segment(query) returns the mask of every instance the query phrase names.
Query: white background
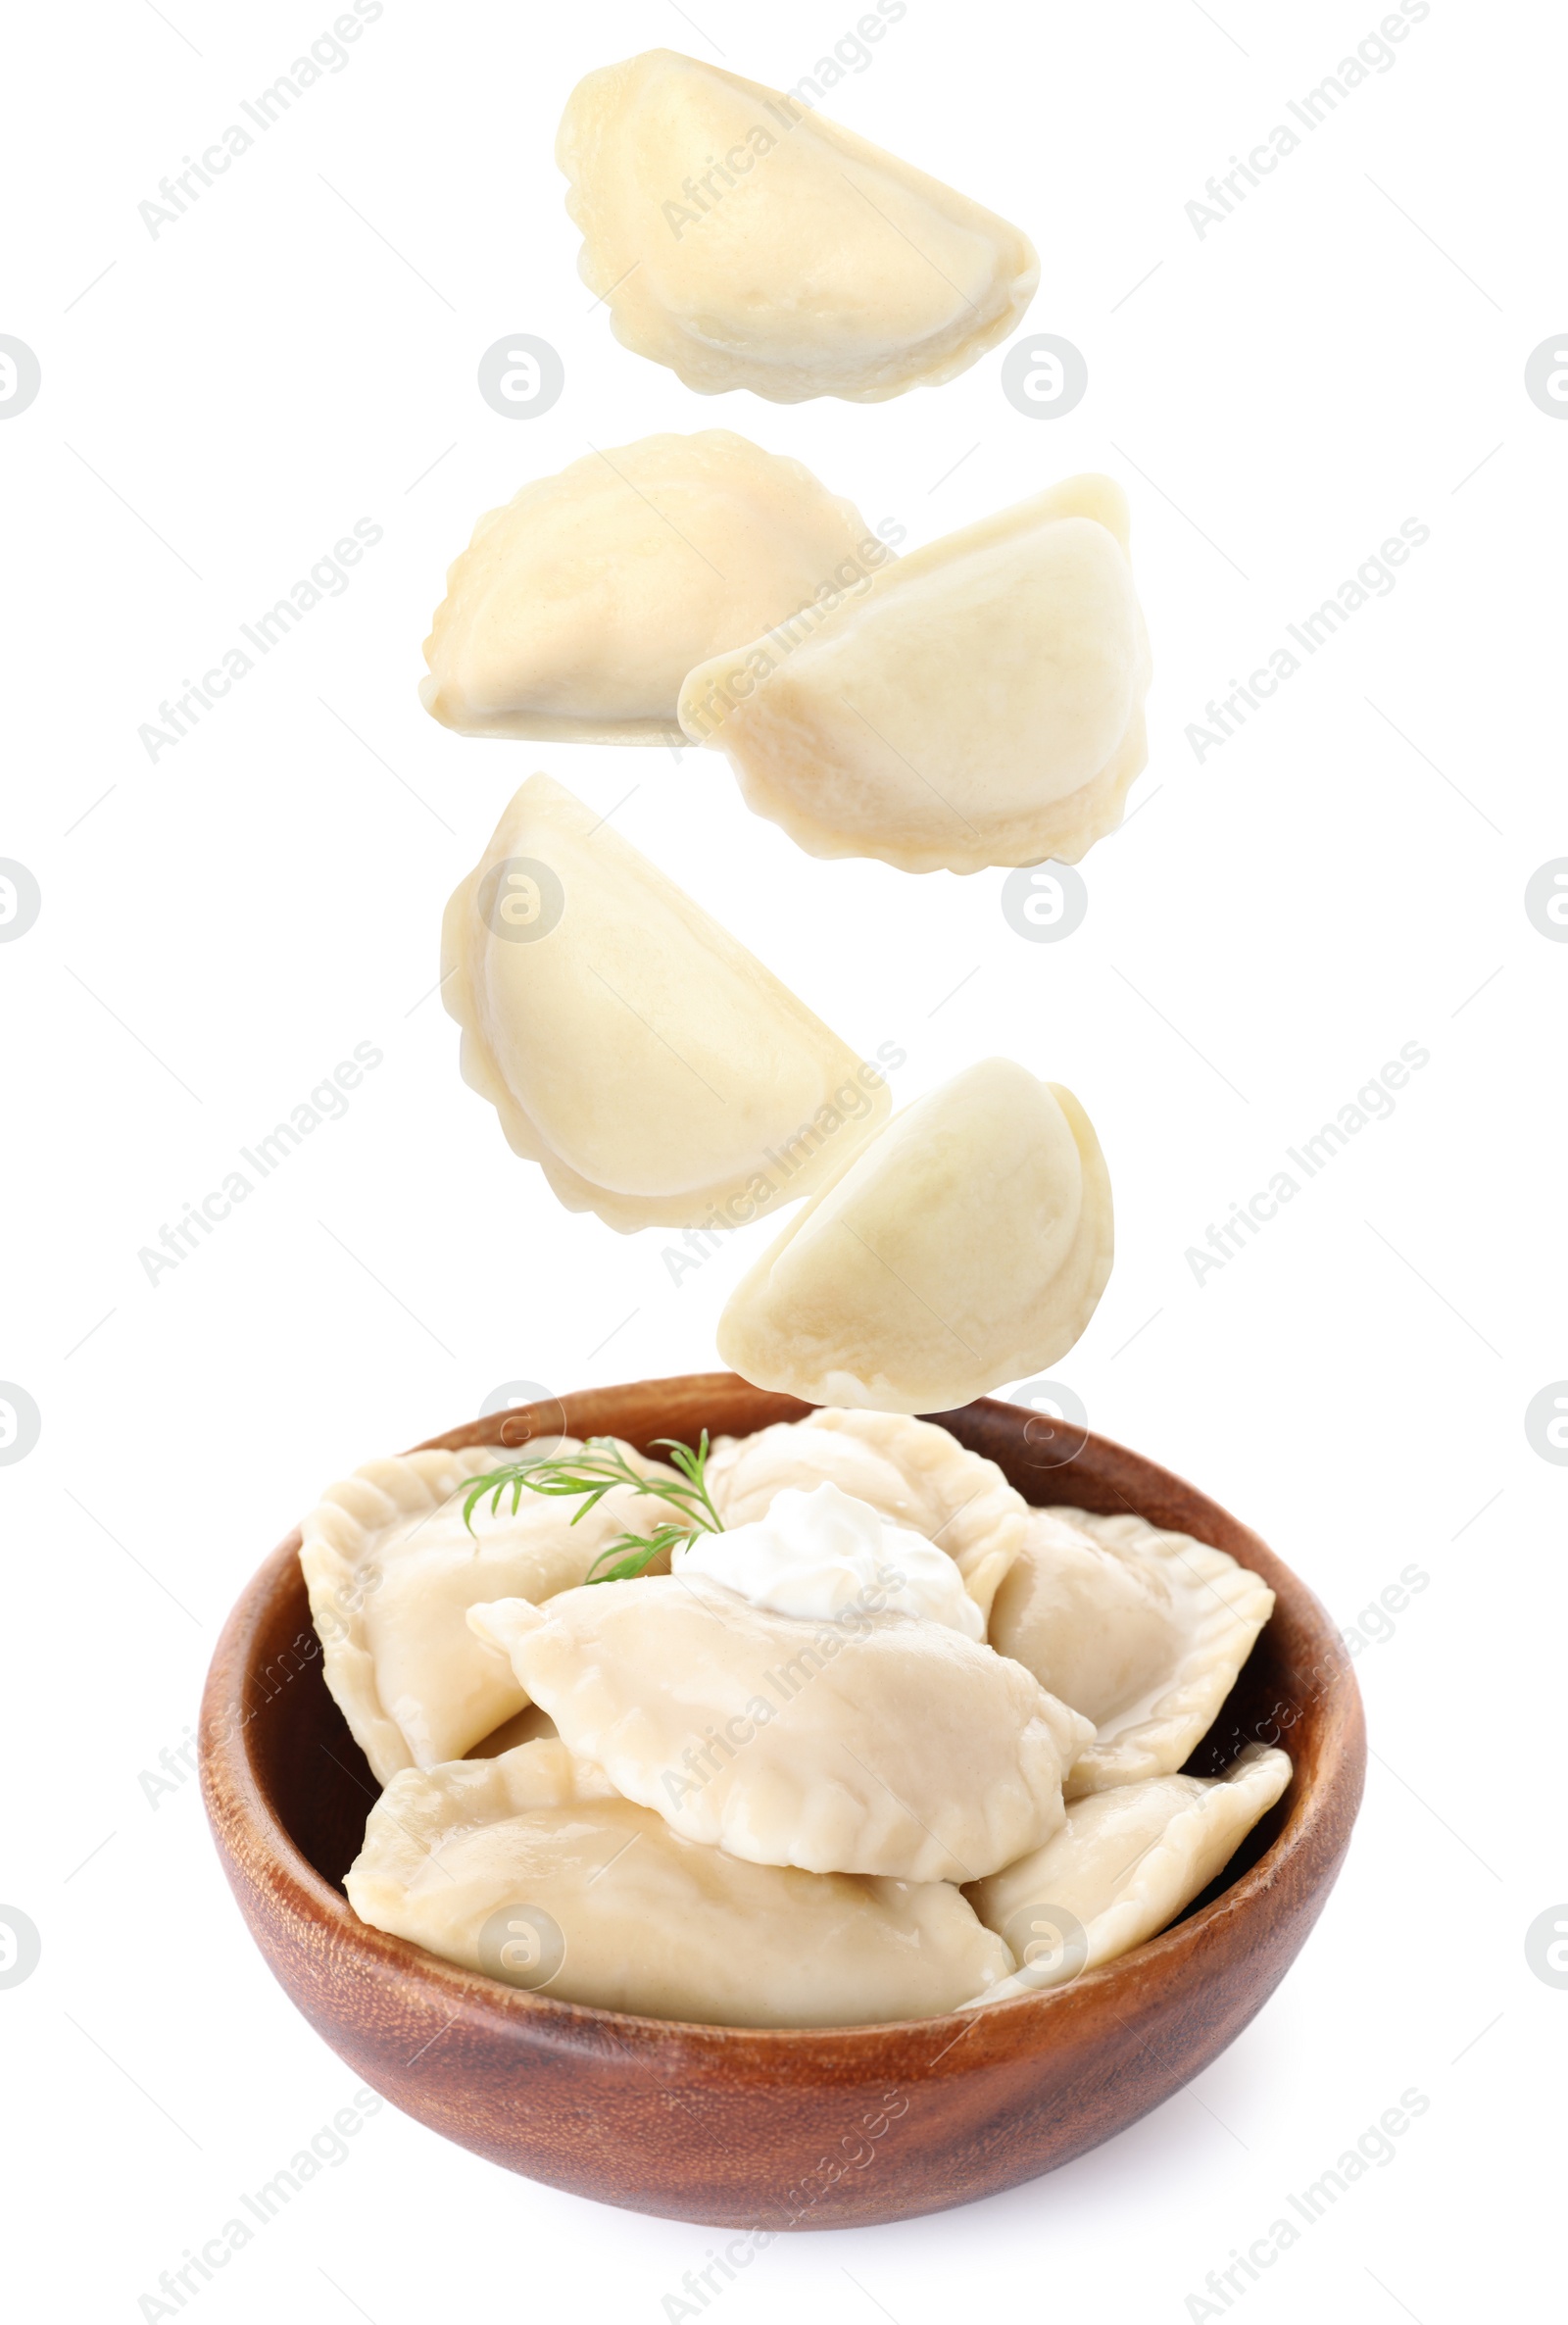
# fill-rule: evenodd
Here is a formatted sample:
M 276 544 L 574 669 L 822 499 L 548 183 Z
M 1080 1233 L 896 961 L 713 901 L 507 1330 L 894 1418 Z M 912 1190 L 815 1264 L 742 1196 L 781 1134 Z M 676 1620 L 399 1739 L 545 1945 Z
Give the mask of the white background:
M 775 8 L 620 0 L 579 12 L 400 0 L 186 216 L 152 239 L 136 209 L 328 25 L 332 6 L 98 3 L 16 22 L 3 146 L 13 251 L 0 325 L 38 352 L 43 391 L 0 435 L 9 509 L 3 628 L 13 652 L 1 850 L 37 876 L 42 915 L 0 958 L 8 1098 L 1 1368 L 42 1410 L 36 1450 L 0 1472 L 8 1658 L 3 1901 L 39 1925 L 42 1965 L 0 1998 L 14 2313 L 121 2318 L 349 2099 L 355 2082 L 273 1986 L 220 1880 L 193 1780 L 150 1806 L 138 1777 L 186 1733 L 222 1616 L 254 1566 L 332 1475 L 471 1415 L 509 1378 L 567 1387 L 711 1365 L 713 1319 L 762 1229 L 672 1286 L 658 1231 L 627 1239 L 559 1210 L 457 1073 L 457 1033 L 433 993 L 440 908 L 525 773 L 549 770 L 616 820 L 856 1045 L 903 1044 L 902 1101 L 993 1051 L 1071 1085 L 1096 1120 L 1116 1184 L 1119 1259 L 1099 1315 L 1061 1370 L 1100 1428 L 1186 1473 L 1264 1532 L 1347 1625 L 1412 1562 L 1429 1582 L 1358 1662 L 1376 1754 L 1349 1865 L 1298 1965 L 1253 2026 L 1188 2093 L 1072 2168 L 990 2201 L 898 2227 L 782 2240 L 714 2304 L 726 2320 L 933 2321 L 979 2298 L 1000 2315 L 1168 2319 L 1411 2085 L 1430 2109 L 1237 2308 L 1276 2321 L 1501 2313 L 1556 2184 L 1546 2152 L 1568 1999 L 1529 1971 L 1524 1930 L 1568 1891 L 1555 1781 L 1566 1472 L 1530 1450 L 1523 1409 L 1568 1367 L 1562 1325 L 1562 1007 L 1568 956 L 1526 919 L 1526 878 L 1568 848 L 1560 732 L 1565 426 L 1526 399 L 1525 359 L 1563 325 L 1560 13 L 1445 1 L 1225 223 L 1199 237 L 1183 207 L 1377 25 L 1377 4 L 910 5 L 827 102 L 833 116 L 1023 223 L 1043 255 L 1033 322 L 1085 351 L 1091 387 L 1070 416 L 1033 420 L 1004 400 L 998 350 L 956 383 L 874 407 L 700 398 L 618 345 L 579 280 L 551 143 L 567 91 L 594 65 L 667 43 L 788 86 L 854 25 L 853 0 Z M 419 711 L 420 638 L 476 515 L 597 444 L 722 423 L 791 455 L 917 543 L 1085 468 L 1123 479 L 1156 661 L 1149 766 L 1126 827 L 1088 858 L 1089 917 L 1061 944 L 1024 942 L 1002 918 L 1000 872 L 961 879 L 810 861 L 744 808 L 717 756 L 460 741 Z M 507 2176 L 387 2109 L 190 2307 L 206 2319 L 653 2318 L 714 2240 Z M 363 516 L 385 540 L 197 730 L 151 765 L 136 730 Z M 136 1254 L 363 1040 L 385 1054 L 354 1100 L 176 1270 L 149 1283 Z M 1431 541 L 1237 736 L 1198 765 L 1183 729 L 1409 518 Z M 1183 1254 L 1409 1041 L 1431 1064 L 1242 1255 L 1199 1286 Z M 561 350 L 567 387 L 548 415 L 509 421 L 475 392 L 480 353 L 519 329 Z

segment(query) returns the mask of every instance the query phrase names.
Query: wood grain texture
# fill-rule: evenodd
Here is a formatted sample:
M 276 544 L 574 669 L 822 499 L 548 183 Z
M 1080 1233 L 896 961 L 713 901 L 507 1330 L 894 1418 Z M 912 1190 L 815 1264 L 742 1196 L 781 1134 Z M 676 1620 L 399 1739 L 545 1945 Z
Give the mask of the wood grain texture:
M 1091 1434 L 1065 1461 L 1059 1425 L 991 1399 L 935 1418 L 961 1442 L 995 1460 L 1028 1501 L 1135 1512 L 1229 1552 L 1273 1587 L 1277 1608 L 1191 1769 L 1207 1774 L 1227 1765 L 1250 1739 L 1284 1745 L 1296 1764 L 1288 1794 L 1178 1925 L 1119 1960 L 1055 1991 L 936 2020 L 813 2032 L 710 2028 L 601 2011 L 503 1986 L 358 1922 L 340 1887 L 378 1789 L 325 1688 L 293 1534 L 264 1564 L 230 1615 L 209 1673 L 199 1736 L 204 1796 L 223 1868 L 258 1945 L 297 2007 L 358 2074 L 410 2115 L 497 2163 L 581 2195 L 668 2217 L 774 2232 L 884 2222 L 954 2206 L 1040 2175 L 1106 2140 L 1171 2096 L 1233 2041 L 1271 1994 L 1308 1934 L 1340 1869 L 1361 1796 L 1366 1745 L 1358 1691 L 1340 1637 L 1311 1594 L 1255 1535 L 1191 1486 L 1135 1454 Z M 430 1445 L 523 1444 L 557 1432 L 617 1434 L 646 1449 L 653 1437 L 750 1432 L 809 1408 L 718 1373 L 596 1390 L 447 1431 Z

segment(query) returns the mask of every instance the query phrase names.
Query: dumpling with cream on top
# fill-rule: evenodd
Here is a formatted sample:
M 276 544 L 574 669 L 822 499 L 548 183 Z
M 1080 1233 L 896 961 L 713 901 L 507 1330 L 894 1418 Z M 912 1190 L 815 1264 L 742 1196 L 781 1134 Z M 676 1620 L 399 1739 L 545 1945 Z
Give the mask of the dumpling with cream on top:
M 778 1491 L 829 1480 L 896 1524 L 923 1537 L 954 1558 L 970 1599 L 988 1616 L 996 1590 L 1022 1547 L 1029 1508 L 993 1462 L 961 1446 L 946 1429 L 908 1415 L 830 1407 L 809 1413 L 800 1422 L 779 1422 L 743 1439 L 721 1438 L 714 1443 L 707 1473 L 710 1492 L 726 1526 L 736 1527 L 764 1516 Z

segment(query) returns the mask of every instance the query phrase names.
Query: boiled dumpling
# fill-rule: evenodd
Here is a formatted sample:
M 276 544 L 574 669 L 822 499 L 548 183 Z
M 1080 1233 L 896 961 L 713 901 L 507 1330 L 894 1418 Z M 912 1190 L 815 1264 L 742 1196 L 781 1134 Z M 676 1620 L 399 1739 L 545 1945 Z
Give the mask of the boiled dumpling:
M 710 1492 L 726 1527 L 738 1527 L 764 1516 L 779 1490 L 830 1481 L 891 1521 L 931 1541 L 954 1558 L 968 1594 L 984 1617 L 1024 1538 L 1029 1509 L 994 1463 L 960 1446 L 944 1428 L 901 1414 L 827 1408 L 794 1423 L 776 1423 L 746 1439 L 718 1438 L 706 1472 Z
M 573 1524 L 574 1504 L 523 1493 L 514 1514 L 506 1495 L 497 1513 L 482 1502 L 465 1526 L 463 1487 L 512 1457 L 492 1445 L 376 1459 L 330 1487 L 302 1522 L 301 1561 L 329 1689 L 378 1781 L 385 1784 L 401 1769 L 456 1759 L 523 1708 L 529 1701 L 506 1657 L 467 1628 L 467 1607 L 503 1595 L 538 1601 L 580 1584 L 599 1553 L 623 1530 L 646 1532 L 646 1500 L 618 1487 Z M 675 1473 L 624 1445 L 617 1450 L 643 1475 L 671 1479 Z M 562 1439 L 560 1454 L 578 1452 L 576 1440 Z
M 669 1571 L 686 1580 L 703 1575 L 760 1607 L 811 1622 L 836 1623 L 858 1608 L 877 1607 L 952 1628 L 975 1643 L 985 1640 L 985 1620 L 949 1554 L 913 1531 L 889 1522 L 877 1509 L 825 1479 L 811 1488 L 785 1488 L 775 1496 L 764 1519 L 740 1527 L 698 1532 L 672 1547 Z
M 1065 1824 L 1043 1848 L 965 1891 L 985 1925 L 1004 1938 L 1019 1961 L 1016 1976 L 977 2000 L 995 2001 L 1055 1985 L 1121 1955 L 1165 1928 L 1221 1872 L 1246 1835 L 1281 1796 L 1292 1775 L 1291 1762 L 1283 1752 L 1252 1746 L 1218 1780 L 1172 1774 L 1117 1787 L 1070 1804 Z
M 1047 1696 L 1021 1667 L 939 1622 L 858 1607 L 832 1620 L 810 1621 L 756 1605 L 705 1576 L 674 1575 L 569 1591 L 539 1609 L 518 1599 L 469 1610 L 478 1634 L 508 1651 L 521 1686 L 552 1714 L 566 1745 L 601 1765 L 621 1794 L 658 1812 L 681 1834 L 754 1862 L 927 1881 L 977 1878 L 1042 1843 L 1061 1822 L 1060 1774 L 1091 1737 L 1091 1725 Z
M 463 1028 L 462 1073 L 494 1106 L 513 1150 L 541 1164 L 558 1199 L 625 1232 L 647 1225 L 734 1227 L 816 1186 L 888 1112 L 888 1087 L 741 944 L 573 795 L 540 773 L 515 793 L 478 866 L 451 897 L 442 931 L 444 1003 Z
M 569 181 L 567 212 L 585 236 L 579 269 L 625 346 L 672 369 L 687 386 L 705 394 L 744 387 L 777 403 L 830 394 L 866 403 L 952 378 L 1014 330 L 1038 285 L 1038 257 L 1023 234 L 990 212 L 782 93 L 674 52 L 659 49 L 591 74 L 573 90 L 560 127 L 556 159 Z
M 1111 1270 L 1112 1219 L 1109 1182 L 1093 1127 L 1071 1093 L 996 1058 L 974 1066 L 898 1114 L 783 1231 L 736 1287 L 718 1320 L 717 1345 L 724 1361 L 753 1383 L 810 1401 L 910 1413 L 955 1409 L 1009 1380 L 1045 1370 L 1076 1343 L 1093 1313 Z
M 760 1866 L 679 1837 L 659 1815 L 616 1796 L 600 1771 L 557 1743 L 539 1742 L 489 1759 L 399 1774 L 368 1817 L 365 1846 L 344 1884 L 359 1918 L 456 1962 L 560 2000 L 643 2015 L 728 2026 L 802 2027 L 864 2024 L 937 2015 L 981 1997 L 1012 1969 L 1012 1955 L 953 1887 Z
M 678 709 L 687 735 L 727 754 L 748 804 L 815 857 L 874 857 L 909 872 L 1031 865 L 1052 857 L 1072 864 L 1120 821 L 1126 793 L 1147 760 L 1143 705 L 1152 673 L 1146 630 L 1132 582 L 1125 496 L 1108 477 L 1084 475 L 906 555 L 830 612 L 719 654 L 688 673 Z
M 468 548 L 448 570 L 448 592 L 424 648 L 430 670 L 419 695 L 433 717 L 461 732 L 545 740 L 682 744 L 675 707 L 681 681 L 694 665 L 860 587 L 892 556 L 849 502 L 830 495 L 799 462 L 764 452 L 736 433 L 713 430 L 690 436 L 663 434 L 581 458 L 562 473 L 528 484 L 509 505 L 480 518 Z
M 989 1631 L 992 1646 L 1030 1668 L 1042 1684 L 1095 1723 L 1098 1733 L 1068 1773 L 1068 1798 L 1177 1771 L 1212 1723 L 1273 1608 L 1273 1594 L 1258 1576 L 1222 1552 L 1130 1514 L 1103 1516 L 1064 1508 L 1030 1511 L 1023 1551 L 996 1594 Z

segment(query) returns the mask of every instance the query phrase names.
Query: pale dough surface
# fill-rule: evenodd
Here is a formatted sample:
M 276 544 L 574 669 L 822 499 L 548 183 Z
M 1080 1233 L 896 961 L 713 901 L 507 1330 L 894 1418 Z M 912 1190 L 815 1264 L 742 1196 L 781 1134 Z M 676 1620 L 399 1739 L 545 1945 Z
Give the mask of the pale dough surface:
M 851 503 L 830 494 L 801 463 L 768 453 L 728 429 L 687 435 L 663 434 L 587 454 L 562 472 L 526 484 L 511 503 L 479 518 L 468 548 L 453 563 L 424 651 L 430 673 L 419 686 L 424 707 L 442 723 L 466 734 L 557 741 L 683 744 L 675 699 L 691 668 L 861 580 L 892 559 Z
M 813 1402 L 916 1414 L 954 1410 L 1006 1382 L 1045 1370 L 1079 1340 L 1109 1278 L 1113 1242 L 1110 1183 L 1092 1124 L 1069 1091 L 1041 1081 L 1008 1060 L 978 1064 L 897 1114 L 785 1228 L 737 1285 L 718 1319 L 717 1346 L 725 1361 L 753 1383 Z
M 780 92 L 673 51 L 655 50 L 587 74 L 569 97 L 557 139 L 557 161 L 570 183 L 565 207 L 583 235 L 580 273 L 609 308 L 615 336 L 703 394 L 743 387 L 777 403 L 828 394 L 867 403 L 953 378 L 1014 330 L 1037 287 L 1039 261 L 1025 235 L 988 210 Z

